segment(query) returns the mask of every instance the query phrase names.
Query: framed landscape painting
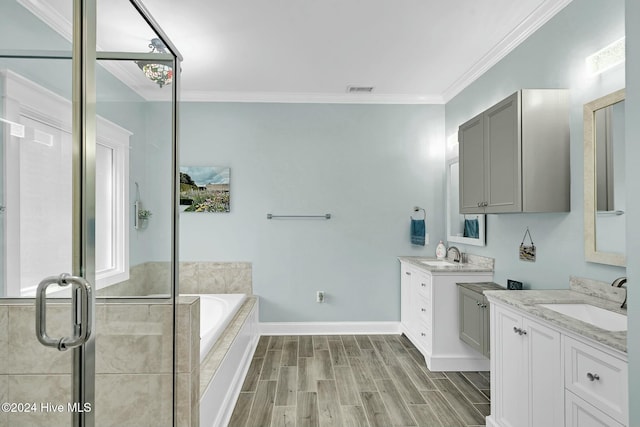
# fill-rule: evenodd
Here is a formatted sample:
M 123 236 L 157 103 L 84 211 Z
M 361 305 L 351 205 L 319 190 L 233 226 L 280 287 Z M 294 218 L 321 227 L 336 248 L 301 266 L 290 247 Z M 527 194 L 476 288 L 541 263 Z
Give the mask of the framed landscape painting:
M 184 166 L 180 168 L 180 204 L 184 212 L 230 212 L 230 167 L 204 166 Z

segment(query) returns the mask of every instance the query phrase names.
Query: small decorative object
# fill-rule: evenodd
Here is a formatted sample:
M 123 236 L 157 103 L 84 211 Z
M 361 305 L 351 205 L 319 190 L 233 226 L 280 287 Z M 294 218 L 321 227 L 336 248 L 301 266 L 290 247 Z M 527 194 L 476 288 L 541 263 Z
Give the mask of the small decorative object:
M 217 167 L 213 166 L 205 167 L 195 167 L 187 166 L 185 167 L 180 167 L 180 205 L 185 207 L 184 212 L 230 212 L 230 168 L 226 167 Z
M 142 209 L 138 211 L 138 219 L 141 220 L 147 220 L 152 216 L 152 212 L 149 210 Z
M 536 248 L 533 241 L 528 226 L 521 242 L 519 249 L 519 256 L 520 260 L 526 261 L 535 262 L 536 256 Z M 524 243 L 528 235 L 531 245 L 525 245 Z
M 437 246 L 436 249 L 436 258 L 439 259 L 444 259 L 446 256 L 446 248 L 442 240 L 441 240 Z
M 509 279 L 507 281 L 507 289 L 510 290 L 522 290 L 523 285 L 522 282 L 517 281 Z
M 134 228 L 137 230 L 143 229 L 152 215 L 152 212 L 149 210 L 143 209 L 140 194 L 139 184 L 135 181 L 136 191 L 136 199 L 134 205 Z

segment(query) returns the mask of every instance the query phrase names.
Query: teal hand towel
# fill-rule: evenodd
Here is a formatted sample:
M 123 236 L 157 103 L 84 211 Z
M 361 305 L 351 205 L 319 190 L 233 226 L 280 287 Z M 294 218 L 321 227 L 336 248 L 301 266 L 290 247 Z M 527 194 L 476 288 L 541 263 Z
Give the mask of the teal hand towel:
M 425 220 L 419 220 L 411 219 L 411 227 L 410 231 L 411 243 L 415 245 L 420 245 L 425 246 L 425 237 L 426 229 Z
M 463 236 L 466 237 L 475 238 L 479 238 L 479 224 L 477 219 L 465 219 L 464 224 L 464 232 Z

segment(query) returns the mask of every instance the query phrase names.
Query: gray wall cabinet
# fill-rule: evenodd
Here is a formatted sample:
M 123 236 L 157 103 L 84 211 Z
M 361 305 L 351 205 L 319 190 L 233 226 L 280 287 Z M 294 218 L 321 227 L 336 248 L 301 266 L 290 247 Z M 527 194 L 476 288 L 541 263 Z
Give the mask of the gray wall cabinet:
M 570 210 L 569 120 L 569 104 L 568 91 L 563 89 L 523 89 L 513 94 L 459 127 L 460 165 L 460 213 L 565 212 Z

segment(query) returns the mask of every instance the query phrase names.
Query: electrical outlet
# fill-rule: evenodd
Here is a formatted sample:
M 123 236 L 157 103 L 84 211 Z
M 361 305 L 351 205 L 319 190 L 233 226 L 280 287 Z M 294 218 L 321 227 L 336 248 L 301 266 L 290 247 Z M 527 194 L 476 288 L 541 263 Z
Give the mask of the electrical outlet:
M 323 303 L 325 300 L 325 295 L 324 291 L 317 291 L 316 294 L 316 302 L 319 303 Z

